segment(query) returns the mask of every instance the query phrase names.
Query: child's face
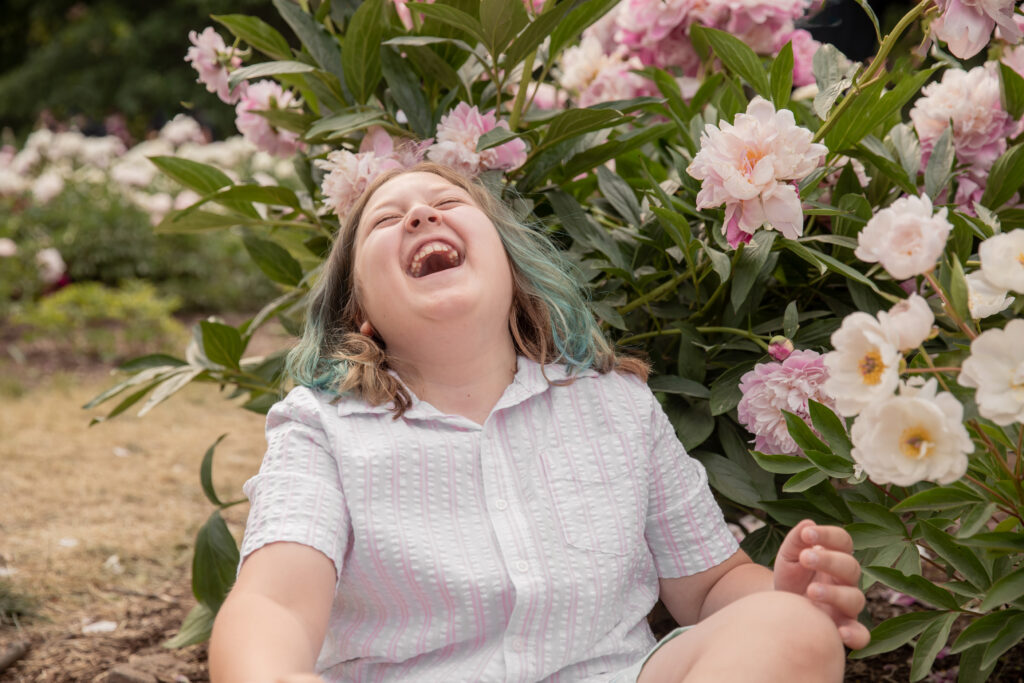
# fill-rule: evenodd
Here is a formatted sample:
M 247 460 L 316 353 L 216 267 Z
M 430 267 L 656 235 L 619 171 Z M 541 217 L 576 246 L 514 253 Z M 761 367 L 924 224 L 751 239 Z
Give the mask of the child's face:
M 367 202 L 356 230 L 354 271 L 358 301 L 367 319 L 389 347 L 429 343 L 430 338 L 409 338 L 426 329 L 422 323 L 447 322 L 475 327 L 493 325 L 506 330 L 512 299 L 512 276 L 506 253 L 493 223 L 465 190 L 430 172 L 417 172 L 400 175 L 382 185 Z

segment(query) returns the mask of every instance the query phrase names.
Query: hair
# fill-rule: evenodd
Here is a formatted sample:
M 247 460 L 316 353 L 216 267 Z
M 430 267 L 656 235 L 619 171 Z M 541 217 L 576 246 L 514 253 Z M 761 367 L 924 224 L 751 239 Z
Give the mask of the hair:
M 409 172 L 430 172 L 465 190 L 496 227 L 511 267 L 513 294 L 509 325 L 516 351 L 541 365 L 558 362 L 567 366 L 570 377 L 590 367 L 603 374 L 615 370 L 635 375 L 646 381 L 650 366 L 640 358 L 617 355 L 599 327 L 589 307 L 587 293 L 580 284 L 575 267 L 547 237 L 520 222 L 509 207 L 478 182 L 444 165 L 422 162 L 411 167 L 384 172 L 370 183 L 345 218 L 318 280 L 310 291 L 303 337 L 287 356 L 286 371 L 298 384 L 340 396 L 351 393 L 376 406 L 391 400 L 396 420 L 411 406 L 411 398 L 403 383 L 388 371 L 387 351 L 377 338 L 364 335 L 358 329 L 364 317 L 357 298 L 354 273 L 356 232 L 369 198 L 385 183 Z

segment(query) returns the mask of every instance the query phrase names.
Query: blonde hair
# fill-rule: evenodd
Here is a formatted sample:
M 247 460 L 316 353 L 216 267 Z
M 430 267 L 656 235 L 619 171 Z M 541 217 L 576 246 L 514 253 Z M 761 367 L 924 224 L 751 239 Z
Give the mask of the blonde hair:
M 430 172 L 465 190 L 493 223 L 505 249 L 512 273 L 513 295 L 509 324 L 516 351 L 543 366 L 549 363 L 565 363 L 572 374 L 589 367 L 603 373 L 615 370 L 636 375 L 645 381 L 650 368 L 644 360 L 629 356 L 617 356 L 591 313 L 574 267 L 545 236 L 518 221 L 507 205 L 489 192 L 483 185 L 443 165 L 423 162 L 409 168 L 387 171 L 371 182 L 347 215 L 323 268 L 322 276 L 310 292 L 306 324 L 301 341 L 288 355 L 286 370 L 300 384 L 340 395 L 353 394 L 375 406 L 391 401 L 397 419 L 411 406 L 411 398 L 403 383 L 388 371 L 388 356 L 382 340 L 362 334 L 358 329 L 365 317 L 358 301 L 354 271 L 357 229 L 368 201 L 382 185 L 405 173 Z

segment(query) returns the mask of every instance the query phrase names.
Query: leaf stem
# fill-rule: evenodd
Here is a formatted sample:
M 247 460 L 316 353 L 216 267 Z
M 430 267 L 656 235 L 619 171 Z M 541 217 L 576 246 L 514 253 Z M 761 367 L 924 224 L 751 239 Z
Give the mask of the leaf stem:
M 962 369 L 957 366 L 943 366 L 939 367 L 933 366 L 928 368 L 909 368 L 903 371 L 904 374 L 930 373 L 951 372 L 958 372 Z
M 676 328 L 672 328 L 664 330 L 655 330 L 637 334 L 621 338 L 616 341 L 616 345 L 624 345 L 644 340 L 661 336 L 679 335 L 683 332 Z
M 849 106 L 863 87 L 871 84 L 876 77 L 880 77 L 884 70 L 886 58 L 902 34 L 927 8 L 933 4 L 933 0 L 922 0 L 903 17 L 881 43 L 878 53 L 866 70 L 859 75 L 840 104 L 831 111 L 827 119 L 813 136 L 813 142 L 819 142 L 835 124 L 839 117 Z
M 659 298 L 664 295 L 672 291 L 684 280 L 688 277 L 688 273 L 684 272 L 677 275 L 670 280 L 644 295 L 626 304 L 618 309 L 619 315 L 624 315 Z
M 924 277 L 942 301 L 944 309 L 954 323 L 972 340 L 977 337 L 977 333 L 973 331 L 957 313 L 945 292 L 936 280 L 931 272 L 925 272 Z

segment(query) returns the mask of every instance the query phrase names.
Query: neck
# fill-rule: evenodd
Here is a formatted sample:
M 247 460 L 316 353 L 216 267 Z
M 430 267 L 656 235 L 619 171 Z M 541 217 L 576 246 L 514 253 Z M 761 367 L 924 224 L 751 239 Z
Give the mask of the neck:
M 430 343 L 395 349 L 389 345 L 388 362 L 417 397 L 445 413 L 461 415 L 482 424 L 513 379 L 516 371 L 516 355 L 512 338 L 506 327 L 500 332 L 485 334 L 479 329 L 451 329 L 449 325 L 447 330 L 432 331 L 424 336 L 417 335 L 418 340 L 429 339 Z

